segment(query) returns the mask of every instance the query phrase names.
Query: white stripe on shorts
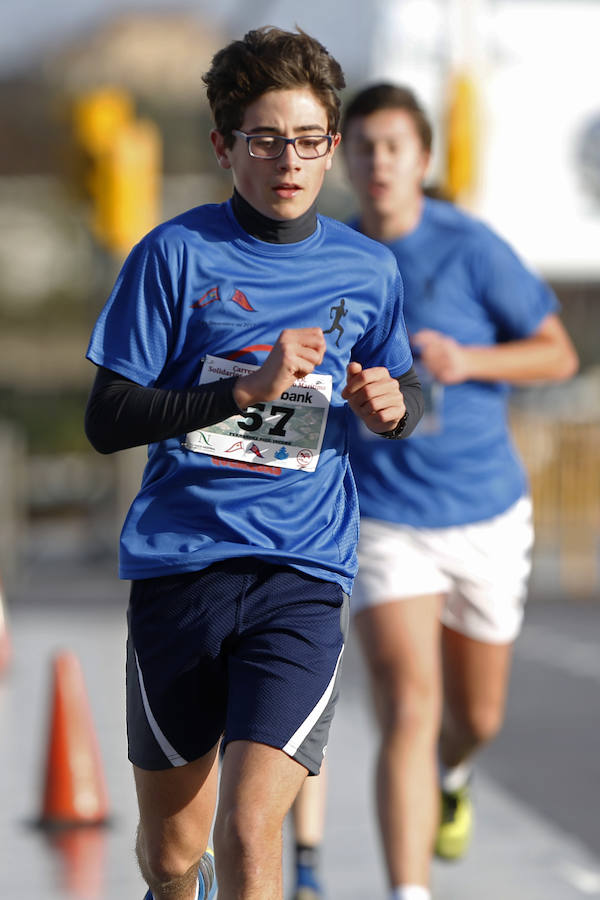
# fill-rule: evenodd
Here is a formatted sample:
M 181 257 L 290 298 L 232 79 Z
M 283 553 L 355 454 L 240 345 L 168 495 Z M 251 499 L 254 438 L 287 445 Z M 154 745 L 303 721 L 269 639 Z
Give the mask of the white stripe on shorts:
M 289 756 L 293 757 L 308 735 L 323 712 L 327 705 L 333 691 L 344 648 L 342 647 L 335 666 L 334 672 L 328 685 L 325 691 L 311 712 L 282 749 Z
M 188 761 L 179 755 L 170 743 L 160 728 L 154 716 L 150 707 L 145 688 L 144 681 L 137 654 L 135 652 L 135 657 L 141 696 L 147 719 L 152 732 L 157 742 L 170 763 L 175 767 L 186 765 Z

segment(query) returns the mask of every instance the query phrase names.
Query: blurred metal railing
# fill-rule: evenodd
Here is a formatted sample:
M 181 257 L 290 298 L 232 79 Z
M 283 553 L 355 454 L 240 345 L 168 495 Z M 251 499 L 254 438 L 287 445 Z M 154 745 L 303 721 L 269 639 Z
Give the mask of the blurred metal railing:
M 600 597 L 600 422 L 553 421 L 549 417 L 514 409 L 511 413 L 511 425 L 515 442 L 530 476 L 536 534 L 533 581 L 544 582 L 539 570 L 545 567 L 546 577 L 545 587 L 551 592 L 559 589 L 564 599 Z

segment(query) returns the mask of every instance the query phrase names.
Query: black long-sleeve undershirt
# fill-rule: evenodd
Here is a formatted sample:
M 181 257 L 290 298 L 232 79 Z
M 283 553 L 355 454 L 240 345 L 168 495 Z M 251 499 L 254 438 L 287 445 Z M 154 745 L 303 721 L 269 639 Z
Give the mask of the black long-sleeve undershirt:
M 85 416 L 85 431 L 89 441 L 98 452 L 106 454 L 171 438 L 217 423 L 237 413 L 243 414 L 235 402 L 233 392 L 236 376 L 183 390 L 170 390 L 142 386 L 104 367 L 99 367 L 87 404 Z M 422 415 L 422 391 L 413 367 L 398 379 L 408 413 L 405 427 L 400 437 L 408 437 Z
M 424 400 L 421 385 L 417 373 L 412 365 L 407 372 L 397 378 L 403 396 L 406 409 L 406 421 L 403 429 L 398 439 L 404 439 L 410 436 L 423 414 L 424 408 Z
M 240 411 L 233 398 L 233 386 L 237 377 L 232 377 L 184 390 L 172 390 L 142 386 L 104 367 L 99 367 L 87 404 L 85 416 L 85 431 L 89 441 L 98 452 L 106 454 L 171 438 L 224 420 Z

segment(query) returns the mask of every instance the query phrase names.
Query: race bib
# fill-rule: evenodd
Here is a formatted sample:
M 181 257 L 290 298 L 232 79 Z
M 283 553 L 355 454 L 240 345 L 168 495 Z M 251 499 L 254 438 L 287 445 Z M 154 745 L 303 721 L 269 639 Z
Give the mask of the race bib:
M 298 380 L 275 401 L 257 403 L 242 413 L 238 413 L 219 423 L 188 433 L 184 442 L 185 447 L 195 452 L 276 467 L 314 472 L 318 463 L 332 395 L 332 375 L 312 374 Z M 261 367 L 206 355 L 199 383 L 204 384 L 229 377 L 248 374 Z

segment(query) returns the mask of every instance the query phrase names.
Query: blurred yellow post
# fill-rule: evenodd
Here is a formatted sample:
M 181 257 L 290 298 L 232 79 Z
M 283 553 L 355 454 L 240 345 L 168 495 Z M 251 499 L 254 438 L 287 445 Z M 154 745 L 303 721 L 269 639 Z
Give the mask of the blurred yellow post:
M 73 124 L 75 139 L 81 158 L 81 170 L 77 177 L 92 201 L 92 228 L 97 239 L 110 251 L 120 257 L 125 256 L 136 242 L 159 222 L 161 207 L 162 140 L 158 128 L 152 121 L 135 119 L 133 99 L 128 92 L 118 87 L 107 86 L 90 91 L 80 96 L 73 106 Z
M 110 141 L 98 158 L 95 203 L 94 230 L 99 240 L 111 251 L 123 257 L 139 239 L 159 222 L 161 203 L 162 142 L 158 127 L 151 120 L 133 120 L 122 123 L 114 132 Z
M 466 71 L 457 71 L 451 81 L 448 103 L 446 139 L 447 137 L 445 191 L 452 200 L 465 200 L 474 189 L 476 180 L 478 131 L 477 122 L 477 93 L 474 80 Z
M 100 157 L 108 148 L 117 130 L 134 117 L 133 101 L 129 93 L 119 87 L 102 87 L 84 93 L 75 101 L 73 109 L 73 127 L 76 144 L 81 153 L 78 177 L 85 191 L 92 199 L 97 196 L 97 164 Z

